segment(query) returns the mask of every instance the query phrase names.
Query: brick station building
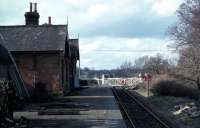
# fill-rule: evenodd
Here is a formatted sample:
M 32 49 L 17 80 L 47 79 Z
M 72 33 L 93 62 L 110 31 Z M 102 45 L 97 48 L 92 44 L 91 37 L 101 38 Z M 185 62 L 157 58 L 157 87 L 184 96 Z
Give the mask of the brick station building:
M 28 89 L 30 94 L 33 94 L 38 85 L 42 83 L 44 89 L 49 93 L 58 93 L 65 94 L 69 92 L 77 83 L 76 81 L 78 76 L 77 73 L 76 64 L 79 59 L 79 52 L 78 39 L 69 39 L 68 32 L 68 25 L 52 25 L 50 17 L 49 18 L 49 24 L 39 25 L 39 19 L 40 15 L 37 11 L 37 4 L 30 3 L 30 11 L 25 13 L 25 19 L 26 25 L 6 26 L 0 26 L 0 34 L 4 37 L 5 42 L 0 42 L 0 44 L 4 45 L 12 54 L 15 60 L 18 67 L 23 80 Z M 33 10 L 33 5 L 35 6 Z

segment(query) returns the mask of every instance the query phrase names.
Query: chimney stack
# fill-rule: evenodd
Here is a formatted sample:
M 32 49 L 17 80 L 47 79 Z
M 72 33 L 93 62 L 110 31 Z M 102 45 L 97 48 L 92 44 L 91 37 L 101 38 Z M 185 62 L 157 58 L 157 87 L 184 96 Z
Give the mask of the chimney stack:
M 39 25 L 39 18 L 40 16 L 38 12 L 37 11 L 37 3 L 34 3 L 34 11 L 33 8 L 33 3 L 30 3 L 30 11 L 25 13 L 25 19 L 26 25 L 36 25 L 34 26 Z
M 51 16 L 49 16 L 48 19 L 48 24 L 51 25 Z

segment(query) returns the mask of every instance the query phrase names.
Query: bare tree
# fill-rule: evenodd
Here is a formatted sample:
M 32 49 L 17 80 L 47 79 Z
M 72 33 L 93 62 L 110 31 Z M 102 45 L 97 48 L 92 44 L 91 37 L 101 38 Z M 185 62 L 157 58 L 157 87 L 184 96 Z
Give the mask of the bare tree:
M 168 31 L 171 37 L 175 42 L 175 47 L 177 48 L 181 48 L 186 46 L 199 47 L 200 47 L 200 0 L 185 0 L 185 2 L 184 3 L 180 5 L 179 9 L 177 11 L 177 15 L 179 19 L 179 22 L 172 26 Z
M 119 68 L 121 72 L 121 76 L 126 77 L 133 75 L 131 72 L 132 72 L 133 68 L 133 66 L 131 62 L 127 61 L 126 61 L 122 63 Z
M 135 60 L 134 68 L 138 69 L 142 69 L 145 64 L 145 62 L 150 58 L 148 56 L 145 56 L 141 57 Z
M 181 4 L 177 12 L 177 14 L 179 18 L 179 22 L 173 26 L 169 29 L 169 33 L 172 38 L 175 42 L 175 46 L 179 51 L 180 55 L 180 59 L 178 63 L 176 75 L 185 80 L 188 80 L 194 82 L 199 88 L 200 90 L 200 54 L 199 50 L 200 46 L 200 0 L 184 0 L 186 1 L 182 4 Z
M 131 68 L 132 68 L 132 63 L 128 61 L 123 62 L 120 66 L 120 69 L 127 70 Z
M 180 51 L 180 57 L 177 68 L 178 68 L 178 72 L 175 74 L 179 74 L 179 78 L 195 83 L 198 87 L 200 90 L 200 52 L 198 48 L 192 47 L 187 47 L 189 48 L 185 48 Z
M 154 57 L 149 57 L 149 59 L 147 59 L 143 67 L 145 70 L 153 74 L 160 74 L 165 73 L 169 70 L 170 64 L 169 66 L 168 60 L 164 59 L 163 60 L 163 56 L 159 54 L 158 54 Z

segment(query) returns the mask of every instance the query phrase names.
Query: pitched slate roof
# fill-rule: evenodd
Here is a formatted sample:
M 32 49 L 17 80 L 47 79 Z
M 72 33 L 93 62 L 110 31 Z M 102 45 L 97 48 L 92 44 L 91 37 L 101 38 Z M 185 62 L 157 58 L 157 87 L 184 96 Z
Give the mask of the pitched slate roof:
M 79 39 L 69 39 L 69 44 L 71 56 L 73 58 L 77 58 L 79 61 Z
M 0 41 L 0 44 L 2 44 L 10 51 L 64 51 L 66 46 L 66 39 L 68 34 L 67 25 L 42 25 L 40 26 L 0 26 L 0 34 L 2 34 L 4 38 L 6 43 Z

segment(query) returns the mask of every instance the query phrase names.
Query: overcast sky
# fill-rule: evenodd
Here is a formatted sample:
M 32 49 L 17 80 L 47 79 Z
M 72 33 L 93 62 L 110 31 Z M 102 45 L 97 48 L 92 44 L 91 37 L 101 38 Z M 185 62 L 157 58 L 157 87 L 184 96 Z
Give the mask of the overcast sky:
M 176 22 L 177 18 L 175 12 L 183 0 L 0 0 L 0 25 L 24 25 L 24 13 L 29 10 L 29 2 L 38 2 L 38 11 L 40 15 L 40 24 L 47 22 L 48 15 L 52 17 L 52 24 L 67 24 L 67 15 L 69 20 L 69 31 L 71 37 L 77 37 L 79 32 L 80 38 L 81 67 L 88 67 L 98 69 L 109 69 L 119 67 L 120 64 L 125 61 L 130 61 L 132 62 L 139 57 L 146 55 L 152 56 L 158 53 L 162 54 L 167 58 L 174 57 L 175 55 L 169 52 L 168 46 L 171 42 L 166 35 L 166 29 L 171 25 Z M 145 50 L 157 50 L 153 52 Z

